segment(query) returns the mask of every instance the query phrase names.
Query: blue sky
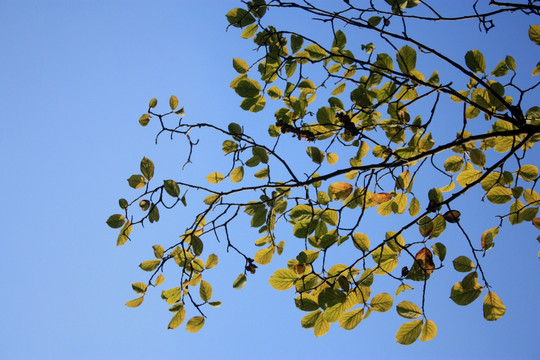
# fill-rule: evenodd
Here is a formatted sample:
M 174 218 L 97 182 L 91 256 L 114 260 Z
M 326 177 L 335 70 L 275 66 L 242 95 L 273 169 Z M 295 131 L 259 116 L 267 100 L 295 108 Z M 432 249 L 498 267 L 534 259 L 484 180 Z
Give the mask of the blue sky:
M 156 178 L 179 175 L 185 143 L 165 141 L 154 147 L 155 128 L 141 128 L 137 121 L 153 96 L 166 105 L 171 94 L 177 95 L 189 118 L 224 125 L 234 120 L 253 130 L 272 113 L 250 115 L 239 108 L 240 99 L 228 86 L 236 74 L 231 66 L 233 57 L 254 59 L 253 44 L 241 39 L 237 30 L 226 31 L 225 12 L 239 4 L 235 1 L 52 1 L 2 0 L 0 4 L 0 95 L 3 121 L 0 136 L 1 199 L 0 302 L 0 359 L 141 359 L 173 356 L 187 358 L 304 358 L 355 357 L 412 358 L 428 354 L 442 358 L 537 358 L 538 309 L 538 231 L 528 224 L 502 228 L 497 244 L 485 261 L 491 283 L 506 305 L 508 314 L 494 323 L 482 319 L 481 298 L 468 307 L 458 307 L 448 298 L 451 285 L 462 278 L 448 266 L 439 284 L 430 289 L 428 311 L 440 330 L 435 340 L 406 347 L 396 344 L 393 335 L 402 322 L 394 311 L 372 315 L 350 333 L 333 325 L 328 335 L 316 339 L 311 331 L 300 328 L 302 313 L 294 307 L 291 292 L 277 292 L 270 287 L 266 279 L 290 257 L 277 259 L 277 263 L 261 268 L 240 292 L 231 288 L 232 281 L 242 270 L 241 258 L 224 252 L 224 244 L 215 244 L 221 263 L 211 276 L 215 299 L 224 301 L 221 308 L 209 310 L 205 328 L 198 334 L 166 329 L 171 316 L 156 290 L 147 296 L 143 305 L 135 310 L 123 305 L 135 296 L 130 283 L 147 280 L 137 264 L 152 258 L 151 245 L 177 238 L 183 229 L 175 228 L 174 222 L 191 214 L 188 208 L 163 216 L 159 224 L 139 232 L 134 241 L 117 249 L 116 232 L 104 225 L 108 215 L 117 212 L 117 198 L 132 196 L 125 179 L 138 171 L 140 159 L 145 155 L 156 162 Z M 463 53 L 471 48 L 463 39 L 481 39 L 475 48 L 500 57 L 510 53 L 527 69 L 537 62 L 539 52 L 525 37 L 529 19 L 522 17 L 500 31 L 497 40 L 481 40 L 483 35 L 467 30 L 435 35 L 447 42 L 450 52 Z M 219 162 L 207 162 L 181 175 L 193 182 L 203 178 Z M 487 226 L 472 217 L 463 221 L 477 238 Z M 196 150 L 200 159 L 210 159 L 212 144 Z M 490 207 L 482 207 L 476 202 L 461 205 L 490 215 Z M 459 238 L 459 233 L 450 229 L 446 236 Z

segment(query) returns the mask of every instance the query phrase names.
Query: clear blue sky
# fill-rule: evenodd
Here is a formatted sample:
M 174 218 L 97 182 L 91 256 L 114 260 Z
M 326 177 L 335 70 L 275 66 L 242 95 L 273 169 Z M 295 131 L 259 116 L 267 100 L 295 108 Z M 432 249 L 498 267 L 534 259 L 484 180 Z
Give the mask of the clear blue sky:
M 139 126 L 137 120 L 153 96 L 165 104 L 171 94 L 176 94 L 190 118 L 224 125 L 232 121 L 252 126 L 254 119 L 264 119 L 263 115 L 252 116 L 238 108 L 240 99 L 228 86 L 235 73 L 231 65 L 233 57 L 253 58 L 251 43 L 241 39 L 234 29 L 224 32 L 227 24 L 224 14 L 239 3 L 235 1 L 58 1 L 0 0 L 0 102 L 2 109 L 2 129 L 0 133 L 1 203 L 0 294 L 0 359 L 140 359 L 177 357 L 205 359 L 344 358 L 413 358 L 426 355 L 441 358 L 538 359 L 539 303 L 538 231 L 528 224 L 515 227 L 503 226 L 497 245 L 485 260 L 490 282 L 507 306 L 507 315 L 494 323 L 482 319 L 481 298 L 468 307 L 458 307 L 448 298 L 451 285 L 462 278 L 448 266 L 441 285 L 430 290 L 428 310 L 440 329 L 435 340 L 406 347 L 395 343 L 394 334 L 402 321 L 394 311 L 372 315 L 350 333 L 333 325 L 328 335 L 316 339 L 311 331 L 300 328 L 301 313 L 293 305 L 291 292 L 277 292 L 270 287 L 266 279 L 292 255 L 258 271 L 240 292 L 230 286 L 241 268 L 237 257 L 224 254 L 223 244 L 215 246 L 220 252 L 220 266 L 212 277 L 215 299 L 224 301 L 221 308 L 209 311 L 205 327 L 198 334 L 166 329 L 171 316 L 157 290 L 149 294 L 141 307 L 132 310 L 123 304 L 134 297 L 130 283 L 147 279 L 137 264 L 152 257 L 150 245 L 174 239 L 183 230 L 174 227 L 174 220 L 189 215 L 189 209 L 168 217 L 169 222 L 148 228 L 124 247 L 116 248 L 116 233 L 104 224 L 108 216 L 117 211 L 117 198 L 130 195 L 125 178 L 138 171 L 139 161 L 145 155 L 156 161 L 157 175 L 164 176 L 180 169 L 182 162 L 177 153 L 186 150 L 183 144 L 165 141 L 158 148 L 153 145 L 154 131 Z M 501 32 L 499 41 L 487 40 L 474 47 L 497 54 L 497 61 L 509 52 L 528 69 L 538 59 L 539 47 L 522 50 L 529 20 L 521 18 Z M 462 54 L 470 48 L 463 41 L 483 35 L 463 33 L 436 34 Z M 465 221 L 476 238 L 486 227 L 472 218 Z M 186 176 L 193 182 L 208 172 L 195 170 Z M 486 211 L 475 203 L 470 205 L 473 212 Z M 460 236 L 449 231 L 447 236 Z

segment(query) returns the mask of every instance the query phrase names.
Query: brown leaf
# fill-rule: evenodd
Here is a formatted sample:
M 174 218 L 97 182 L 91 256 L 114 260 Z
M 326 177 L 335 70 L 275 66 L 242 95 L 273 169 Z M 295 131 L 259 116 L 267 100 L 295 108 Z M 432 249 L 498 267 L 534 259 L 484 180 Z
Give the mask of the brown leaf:
M 378 193 L 372 195 L 371 199 L 374 203 L 379 204 L 383 203 L 392 199 L 392 197 L 390 194 L 386 193 Z
M 459 211 L 455 210 L 451 210 L 451 211 L 446 212 L 443 216 L 445 220 L 451 223 L 455 223 L 459 222 L 460 219 L 459 218 L 461 214 Z
M 539 229 L 540 229 L 540 218 L 538 217 L 534 217 L 536 218 L 533 218 L 532 222 L 535 227 Z
M 339 201 L 344 200 L 350 195 L 353 189 L 353 187 L 351 184 L 343 182 L 337 182 L 330 185 L 328 191 L 330 195 L 331 198 Z
M 427 272 L 425 273 L 430 274 L 434 271 L 435 265 L 433 261 L 433 257 L 432 253 L 429 249 L 424 247 L 424 248 L 419 251 L 415 256 L 415 259 L 421 262 L 423 269 Z

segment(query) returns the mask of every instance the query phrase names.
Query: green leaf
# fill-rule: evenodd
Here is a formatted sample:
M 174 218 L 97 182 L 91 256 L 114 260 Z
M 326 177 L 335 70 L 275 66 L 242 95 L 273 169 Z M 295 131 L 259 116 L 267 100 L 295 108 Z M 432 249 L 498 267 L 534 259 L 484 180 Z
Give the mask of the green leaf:
M 312 160 L 315 164 L 320 164 L 324 161 L 325 155 L 326 154 L 316 147 L 315 147 L 310 146 L 306 148 L 306 151 L 308 155 Z
M 484 318 L 489 321 L 493 321 L 497 320 L 503 316 L 506 312 L 506 308 L 496 293 L 489 291 L 484 299 L 483 306 L 483 310 Z
M 145 283 L 139 282 L 137 282 L 132 284 L 132 288 L 134 291 L 136 293 L 140 295 L 144 295 L 147 289 L 147 285 Z
M 441 262 L 444 261 L 446 254 L 446 250 L 447 252 L 445 245 L 439 242 L 431 246 L 431 250 L 432 249 L 434 255 L 435 255 L 439 258 Z
M 109 227 L 114 228 L 119 228 L 123 226 L 126 220 L 124 216 L 119 214 L 114 214 L 109 217 L 106 222 Z
M 136 174 L 131 176 L 127 179 L 129 186 L 135 189 L 138 189 L 144 187 L 146 184 L 146 179 L 141 175 Z
M 295 53 L 299 50 L 300 50 L 303 44 L 303 37 L 300 36 L 295 34 L 292 34 L 291 37 L 291 49 L 293 53 Z
M 516 64 L 515 60 L 512 56 L 508 55 L 505 59 L 506 63 L 510 70 L 515 71 L 516 69 Z
M 364 312 L 364 308 L 359 308 L 361 309 L 357 309 L 347 312 L 343 313 L 339 320 L 339 326 L 347 330 L 352 330 L 360 323 L 363 318 Z
M 145 296 L 141 296 L 141 297 L 131 300 L 125 303 L 126 306 L 134 308 L 139 306 L 143 303 L 144 297 Z
M 420 337 L 421 342 L 422 341 L 427 341 L 431 340 L 436 336 L 437 332 L 437 328 L 436 324 L 432 321 L 430 320 L 426 320 L 426 322 L 423 327 L 422 333 Z
M 456 271 L 463 272 L 468 272 L 474 270 L 475 266 L 474 264 L 468 257 L 464 256 L 460 256 L 453 260 L 453 265 Z
M 396 310 L 399 315 L 405 318 L 410 319 L 414 319 L 419 317 L 423 314 L 422 313 L 421 309 L 415 304 L 409 301 L 402 301 L 396 306 Z
M 257 97 L 260 93 L 261 89 L 260 84 L 256 81 L 252 79 L 244 79 L 239 81 L 235 88 L 235 92 L 240 96 L 244 98 L 253 98 Z
M 240 8 L 236 8 L 229 11 L 226 15 L 229 24 L 235 27 L 243 27 L 254 23 L 255 19 L 249 12 L 244 9 Z
M 409 345 L 415 342 L 421 334 L 423 326 L 423 320 L 415 320 L 401 325 L 396 334 L 396 341 L 403 345 Z
M 529 38 L 529 39 L 537 45 L 540 46 L 540 25 L 530 25 L 528 32 Z
M 322 59 L 328 55 L 326 51 L 318 45 L 314 44 L 305 47 L 305 51 L 309 54 L 309 58 L 313 61 L 317 61 Z
M 206 302 L 212 297 L 212 289 L 211 285 L 207 282 L 203 280 L 200 283 L 199 293 L 202 300 Z
M 398 63 L 400 70 L 404 73 L 408 74 L 415 69 L 416 65 L 416 56 L 417 58 L 416 51 L 411 47 L 407 45 L 399 50 L 396 55 L 396 60 Z
M 518 176 L 524 180 L 528 182 L 530 182 L 535 181 L 538 176 L 538 169 L 536 166 L 532 165 L 524 165 L 519 168 L 518 172 Z
M 233 283 L 233 288 L 236 289 L 242 289 L 245 284 L 247 281 L 245 274 L 240 274 L 237 278 Z
M 368 251 L 370 247 L 370 242 L 369 238 L 366 234 L 360 233 L 355 233 L 353 236 L 353 243 L 356 248 L 364 252 Z
M 320 215 L 322 220 L 326 223 L 332 226 L 336 226 L 338 222 L 339 218 L 338 219 L 338 214 L 335 210 L 331 209 L 326 209 L 328 210 L 324 210 L 322 214 Z
M 209 174 L 206 178 L 209 183 L 216 184 L 220 182 L 224 179 L 224 177 L 221 173 L 217 172 L 212 172 L 214 173 Z
M 418 199 L 417 198 L 413 198 L 409 206 L 409 214 L 413 217 L 417 216 L 420 210 L 420 204 Z
M 470 304 L 479 297 L 482 291 L 482 286 L 478 283 L 473 286 L 475 287 L 469 288 L 464 288 L 461 282 L 457 282 L 452 288 L 450 297 L 456 304 L 464 306 Z
M 484 166 L 486 162 L 486 157 L 483 151 L 479 149 L 472 149 L 470 152 L 470 156 L 472 163 L 480 167 L 484 167 Z
M 493 186 L 487 193 L 487 197 L 489 201 L 495 204 L 503 204 L 508 202 L 512 200 L 513 197 L 512 192 L 510 189 L 500 186 Z
M 321 315 L 322 311 L 321 310 L 317 310 L 304 316 L 301 321 L 301 325 L 302 327 L 307 329 L 312 328 L 315 326 L 317 320 Z
M 148 216 L 148 218 L 151 223 L 159 221 L 160 216 L 158 208 L 155 204 L 151 204 L 151 207 Z
M 393 299 L 391 295 L 387 293 L 381 293 L 379 294 L 374 296 L 371 301 L 371 306 L 372 310 L 379 312 L 384 312 L 389 311 L 393 304 Z
M 179 197 L 180 193 L 180 190 L 178 184 L 173 180 L 164 180 L 164 188 L 165 190 L 170 196 L 175 197 Z
M 341 30 L 337 30 L 335 33 L 334 38 L 332 45 L 332 48 L 336 47 L 340 49 L 341 50 L 343 50 L 347 42 L 346 35 Z
M 257 32 L 258 28 L 258 25 L 256 24 L 251 24 L 244 29 L 241 34 L 241 37 L 245 39 L 249 39 L 253 37 Z
M 331 95 L 337 95 L 341 94 L 345 91 L 346 87 L 346 83 L 340 83 L 331 93 Z
M 192 249 L 194 255 L 197 256 L 201 255 L 203 251 L 204 245 L 201 239 L 197 236 L 192 235 L 189 237 Z
M 243 60 L 238 58 L 233 58 L 233 67 L 238 73 L 243 74 L 248 72 L 249 68 L 249 67 L 246 61 Z
M 497 77 L 501 77 L 507 74 L 509 70 L 509 68 L 506 61 L 504 60 L 502 60 L 494 69 L 491 73 L 493 76 Z
M 280 99 L 283 95 L 282 91 L 278 88 L 275 86 L 271 86 L 267 91 L 268 97 L 269 95 L 271 99 L 276 100 Z
M 191 333 L 195 333 L 202 329 L 202 326 L 203 328 L 205 322 L 205 318 L 202 316 L 196 316 L 191 318 L 188 322 L 185 329 Z
M 272 287 L 277 290 L 286 290 L 292 287 L 298 279 L 297 275 L 294 271 L 287 269 L 280 269 L 275 271 L 273 275 L 269 278 L 269 282 Z
M 177 309 L 175 313 L 175 314 L 171 320 L 168 325 L 168 329 L 174 329 L 181 325 L 185 318 L 185 309 L 182 303 L 181 303 L 176 307 Z
M 147 271 L 152 271 L 156 269 L 159 265 L 161 262 L 161 260 L 157 259 L 155 260 L 150 260 L 142 262 L 139 266 L 142 270 Z
M 153 178 L 154 174 L 154 166 L 153 162 L 149 159 L 145 157 L 143 157 L 140 164 L 140 168 L 141 172 L 145 178 L 149 181 Z
M 465 57 L 465 61 L 468 68 L 472 71 L 476 73 L 485 73 L 485 60 L 483 54 L 478 50 L 471 50 L 466 53 Z
M 294 299 L 296 307 L 303 311 L 313 311 L 318 310 L 319 306 L 317 302 L 317 298 L 311 295 L 305 293 L 298 296 Z

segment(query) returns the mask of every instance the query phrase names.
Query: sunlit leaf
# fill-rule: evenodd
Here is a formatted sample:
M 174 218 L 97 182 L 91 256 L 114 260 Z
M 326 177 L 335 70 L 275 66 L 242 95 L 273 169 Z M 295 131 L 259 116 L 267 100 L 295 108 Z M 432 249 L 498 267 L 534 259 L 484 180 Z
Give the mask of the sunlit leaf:
M 205 322 L 205 318 L 202 316 L 195 316 L 190 319 L 186 325 L 186 330 L 192 333 L 195 333 L 202 329 L 202 326 L 203 328 Z
M 409 345 L 415 342 L 421 334 L 423 326 L 423 320 L 415 320 L 401 325 L 396 334 L 396 341 L 403 345 Z
M 125 303 L 126 306 L 134 308 L 139 306 L 143 303 L 144 297 L 145 296 L 141 296 L 141 297 L 131 300 Z
M 161 262 L 161 260 L 157 259 L 155 260 L 150 260 L 142 262 L 139 266 L 142 270 L 147 271 L 152 271 L 156 269 L 159 265 Z
M 245 284 L 247 281 L 245 274 L 240 274 L 237 278 L 233 283 L 233 288 L 236 289 L 242 289 Z
M 173 180 L 164 180 L 164 188 L 169 195 L 176 198 L 177 196 L 178 198 L 180 194 L 180 190 L 178 184 Z
M 500 299 L 497 294 L 492 291 L 488 291 L 484 299 L 483 306 L 483 310 L 484 318 L 489 321 L 493 321 L 497 320 L 503 316 L 506 312 L 506 308 Z
M 370 305 L 371 305 L 372 310 L 379 312 L 384 312 L 389 311 L 393 304 L 393 299 L 391 295 L 386 293 L 381 293 L 379 294 L 374 296 L 371 301 Z
M 423 314 L 422 313 L 421 309 L 415 304 L 409 301 L 402 301 L 396 306 L 396 310 L 399 315 L 405 318 L 410 319 L 414 319 L 419 317 Z
M 212 172 L 214 173 L 209 174 L 206 178 L 209 183 L 216 184 L 220 182 L 224 179 L 224 177 L 221 173 L 217 172 Z
M 427 341 L 431 340 L 436 337 L 437 332 L 437 328 L 436 324 L 432 321 L 430 320 L 426 320 L 423 327 L 422 333 L 420 337 L 421 342 L 422 341 Z

